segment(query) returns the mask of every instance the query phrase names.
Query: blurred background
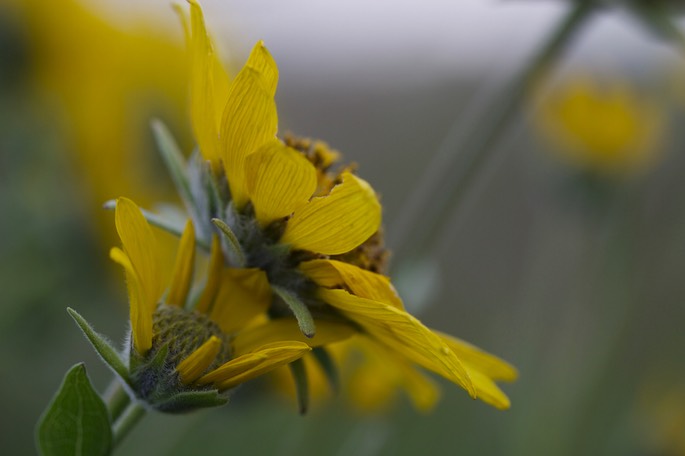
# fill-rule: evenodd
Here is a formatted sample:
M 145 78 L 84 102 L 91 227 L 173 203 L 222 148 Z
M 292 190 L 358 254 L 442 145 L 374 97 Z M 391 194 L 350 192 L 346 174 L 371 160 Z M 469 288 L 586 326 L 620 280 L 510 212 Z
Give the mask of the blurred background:
M 255 41 L 263 38 L 281 68 L 278 96 L 280 130 L 322 139 L 360 165 L 360 173 L 382 196 L 386 232 L 393 255 L 393 276 L 408 305 L 427 325 L 465 339 L 513 363 L 521 371 L 519 381 L 503 386 L 513 405 L 506 413 L 470 400 L 463 390 L 443 382 L 442 402 L 427 416 L 415 411 L 402 395 L 381 409 L 359 410 L 346 395 L 322 397 L 304 418 L 266 382 L 247 385 L 228 407 L 182 416 L 148 415 L 117 452 L 128 455 L 207 454 L 341 455 L 454 454 L 531 455 L 554 454 L 685 455 L 685 226 L 685 129 L 684 23 L 675 11 L 664 16 L 653 5 L 668 7 L 678 2 L 605 2 L 608 7 L 585 13 L 553 55 L 530 73 L 530 63 L 582 1 L 443 1 L 249 2 L 205 0 L 202 6 L 219 51 L 230 68 L 239 68 Z M 100 209 L 105 200 L 125 194 L 146 207 L 160 201 L 176 202 L 149 130 L 149 119 L 159 117 L 170 127 L 187 153 L 193 146 L 186 110 L 186 67 L 182 31 L 168 1 L 6 0 L 0 1 L 0 407 L 0 453 L 33 454 L 33 427 L 71 365 L 83 360 L 96 387 L 104 389 L 111 377 L 64 310 L 70 305 L 116 342 L 124 339 L 128 308 L 121 272 L 108 261 L 108 247 L 117 243 L 112 214 Z M 428 215 L 445 200 L 436 228 Z

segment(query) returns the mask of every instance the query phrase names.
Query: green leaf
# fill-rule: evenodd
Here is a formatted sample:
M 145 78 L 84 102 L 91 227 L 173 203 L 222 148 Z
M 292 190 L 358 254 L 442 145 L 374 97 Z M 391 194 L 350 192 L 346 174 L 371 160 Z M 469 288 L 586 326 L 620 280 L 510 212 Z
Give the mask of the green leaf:
M 185 161 L 180 149 L 172 135 L 162 121 L 154 118 L 151 122 L 151 128 L 160 153 L 168 169 L 170 175 L 174 183 L 179 194 L 187 205 L 191 204 L 193 200 L 191 195 Z
M 295 383 L 298 403 L 299 413 L 302 415 L 306 414 L 309 406 L 309 389 L 305 364 L 301 358 L 294 361 L 289 364 L 290 371 Z
M 105 337 L 96 332 L 86 320 L 72 308 L 67 308 L 67 311 L 78 325 L 101 358 L 123 381 L 130 385 L 129 372 L 118 352 Z
M 338 369 L 334 361 L 327 350 L 323 347 L 313 347 L 312 353 L 317 362 L 324 372 L 329 383 L 334 392 L 338 392 L 340 389 L 340 382 Z
M 272 284 L 271 287 L 274 292 L 285 302 L 293 313 L 298 323 L 300 330 L 306 337 L 311 338 L 315 336 L 315 324 L 312 316 L 306 305 L 299 298 L 296 294 L 284 288 Z
M 222 220 L 217 218 L 212 218 L 212 223 L 221 231 L 228 243 L 228 246 L 231 250 L 235 257 L 238 262 L 238 267 L 244 267 L 246 263 L 245 257 L 243 252 L 239 241 L 237 237 L 230 227 Z
M 229 400 L 228 396 L 219 393 L 218 390 L 208 390 L 206 391 L 190 391 L 176 394 L 167 400 L 155 403 L 154 406 L 157 410 L 169 413 L 184 413 L 198 409 L 225 405 Z
M 88 377 L 83 363 L 79 363 L 70 369 L 66 375 L 60 389 L 38 422 L 36 435 L 39 452 L 45 456 L 62 456 L 83 455 L 94 456 L 111 454 L 112 437 L 110 420 L 106 406 L 98 394 L 93 388 Z

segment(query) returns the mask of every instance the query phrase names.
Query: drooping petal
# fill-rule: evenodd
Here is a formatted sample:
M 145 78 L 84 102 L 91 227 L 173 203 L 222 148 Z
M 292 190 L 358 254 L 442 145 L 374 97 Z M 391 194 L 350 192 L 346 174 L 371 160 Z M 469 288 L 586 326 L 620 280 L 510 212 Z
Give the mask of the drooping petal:
M 268 280 L 265 273 L 258 269 L 231 269 L 223 270 L 220 289 L 211 312 L 210 318 L 219 325 L 223 332 L 232 333 L 243 327 L 258 315 L 266 311 L 272 299 L 272 295 Z
M 329 321 L 320 319 L 316 320 L 317 330 L 314 337 L 308 338 L 303 335 L 296 320 L 292 318 L 282 318 L 269 321 L 263 324 L 249 328 L 239 333 L 233 341 L 233 347 L 236 354 L 247 353 L 266 343 L 288 340 L 300 341 L 312 347 L 326 345 L 347 339 L 356 333 L 355 329 L 346 323 Z
M 317 182 L 316 170 L 312 164 L 301 154 L 277 140 L 269 141 L 247 157 L 246 162 L 246 177 L 248 193 L 254 207 L 257 219 L 261 225 L 265 226 L 277 219 L 290 215 L 299 207 L 305 204 L 316 190 Z
M 229 78 L 215 51 L 206 29 L 203 14 L 200 6 L 196 0 L 188 0 L 190 4 L 190 22 L 191 28 L 190 39 L 188 43 L 191 63 L 190 68 L 190 103 L 191 121 L 196 140 L 204 158 L 211 161 L 213 166 L 217 166 L 221 157 L 221 152 L 219 140 L 219 128 L 223 111 L 228 95 L 228 86 Z
M 475 389 L 464 366 L 441 338 L 408 313 L 385 303 L 359 297 L 342 290 L 320 289 L 318 293 L 321 299 L 343 312 L 346 316 L 360 325 L 373 338 L 401 356 L 458 384 L 468 391 L 471 396 L 475 398 Z
M 321 259 L 304 262 L 299 265 L 299 269 L 308 277 L 321 287 L 334 288 L 344 285 L 354 294 L 361 297 L 390 304 L 399 309 L 404 309 L 402 301 L 390 281 L 386 276 L 362 269 L 352 264 L 334 260 Z
M 224 265 L 224 260 L 219 239 L 215 234 L 212 238 L 212 244 L 210 250 L 210 260 L 205 287 L 199 299 L 195 308 L 198 312 L 205 313 L 211 311 L 213 305 L 220 286 L 222 272 Z
M 245 178 L 245 161 L 247 156 L 268 141 L 274 139 L 278 128 L 277 114 L 274 96 L 278 78 L 278 70 L 274 61 L 261 40 L 255 45 L 247 62 L 230 86 L 226 105 L 223 114 L 220 133 L 223 150 L 222 155 L 233 201 L 237 209 L 241 210 L 248 200 Z
M 201 376 L 214 361 L 221 349 L 222 342 L 217 336 L 211 336 L 210 338 L 185 359 L 178 364 L 176 370 L 179 374 L 181 381 L 185 384 L 191 384 Z
M 477 397 L 487 403 L 501 410 L 505 410 L 510 408 L 510 400 L 490 378 L 477 370 L 472 369 L 468 369 L 469 374 L 476 390 Z
M 195 235 L 192 221 L 188 220 L 180 241 L 179 247 L 174 267 L 169 291 L 166 301 L 168 305 L 183 307 L 186 301 L 193 277 L 195 254 Z
M 381 218 L 381 206 L 372 188 L 363 180 L 349 173 L 343 173 L 342 183 L 335 186 L 327 196 L 314 198 L 296 212 L 288 222 L 280 242 L 292 245 L 296 249 L 302 249 L 329 255 L 335 255 L 345 253 L 360 245 L 379 229 Z
M 124 268 L 125 273 L 129 299 L 131 329 L 134 347 L 139 354 L 143 355 L 152 347 L 152 314 L 143 303 L 145 299 L 143 295 L 140 280 L 128 256 L 120 249 L 115 247 L 110 250 L 110 258 Z
M 486 352 L 465 341 L 438 331 L 433 331 L 437 334 L 445 341 L 450 348 L 459 358 L 464 363 L 469 367 L 469 371 L 476 370 L 493 380 L 510 381 L 514 381 L 519 376 L 516 368 L 510 364 L 494 355 Z
M 263 345 L 253 352 L 237 357 L 204 376 L 197 382 L 201 384 L 215 383 L 219 390 L 225 390 L 270 371 L 278 367 L 300 358 L 312 349 L 308 345 L 297 341 L 282 341 L 275 343 Z

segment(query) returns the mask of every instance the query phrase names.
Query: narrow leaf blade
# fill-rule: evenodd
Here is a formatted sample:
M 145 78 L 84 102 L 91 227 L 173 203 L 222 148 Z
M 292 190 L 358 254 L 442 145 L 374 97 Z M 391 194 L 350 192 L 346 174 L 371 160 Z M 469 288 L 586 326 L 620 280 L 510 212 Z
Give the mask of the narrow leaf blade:
M 91 344 L 102 359 L 124 382 L 130 384 L 129 373 L 127 368 L 117 351 L 112 346 L 105 337 L 96 332 L 86 320 L 72 308 L 67 308 L 67 311 L 75 321 Z
M 314 320 L 308 308 L 299 298 L 296 294 L 284 288 L 272 284 L 271 286 L 273 290 L 288 306 L 297 320 L 300 330 L 306 337 L 311 338 L 315 336 L 315 325 Z
M 203 408 L 215 407 L 225 405 L 229 399 L 226 395 L 219 393 L 218 390 L 209 390 L 205 391 L 191 391 L 179 393 L 164 401 L 155 404 L 155 408 L 161 411 L 169 413 L 184 413 Z
M 151 128 L 160 153 L 166 165 L 170 175 L 180 196 L 188 206 L 193 201 L 185 165 L 185 160 L 177 144 L 169 130 L 162 121 L 155 119 L 151 123 Z
M 110 454 L 112 442 L 111 425 L 106 406 L 98 394 L 93 388 L 87 375 L 84 364 L 80 363 L 72 367 L 67 374 L 58 392 L 39 421 L 36 435 L 38 448 L 41 454 L 47 456 L 90 455 L 97 456 Z
M 316 347 L 311 351 L 315 359 L 324 372 L 329 383 L 332 389 L 336 393 L 340 391 L 340 385 L 339 372 L 335 363 L 329 352 L 323 347 Z
M 292 362 L 288 365 L 295 384 L 298 404 L 299 412 L 302 416 L 307 413 L 309 406 L 309 388 L 305 364 L 301 358 Z

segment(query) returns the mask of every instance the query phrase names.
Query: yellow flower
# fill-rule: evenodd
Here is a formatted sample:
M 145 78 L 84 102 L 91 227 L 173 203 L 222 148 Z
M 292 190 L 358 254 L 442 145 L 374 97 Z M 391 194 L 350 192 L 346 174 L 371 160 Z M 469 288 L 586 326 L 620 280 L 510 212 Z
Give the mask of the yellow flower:
M 654 100 L 642 95 L 626 81 L 614 78 L 603 83 L 592 77 L 582 76 L 573 78 L 540 97 L 540 107 L 534 119 L 542 132 L 562 155 L 564 159 L 583 169 L 603 173 L 621 173 L 638 171 L 653 163 L 657 156 L 656 145 L 663 121 L 662 116 Z
M 257 318 L 268 307 L 270 300 L 269 286 L 264 273 L 255 269 L 221 270 L 221 286 L 209 280 L 198 300 L 205 306 L 193 308 L 189 294 L 193 278 L 195 255 L 195 241 L 193 224 L 188 222 L 182 237 L 170 287 L 165 298 L 160 273 L 160 261 L 155 250 L 155 239 L 150 227 L 138 207 L 129 199 L 119 198 L 116 207 L 116 227 L 124 248 L 111 249 L 111 258 L 124 267 L 130 300 L 131 341 L 129 366 L 131 386 L 138 398 L 163 411 L 175 412 L 188 410 L 189 404 L 179 402 L 179 394 L 215 390 L 220 393 L 248 380 L 301 357 L 312 349 L 302 342 L 289 340 L 261 340 L 260 336 L 264 331 Z M 212 263 L 223 265 L 220 249 L 215 241 L 212 251 Z
M 493 380 L 512 380 L 517 374 L 511 366 L 456 339 L 432 331 L 407 312 L 387 277 L 359 266 L 364 263 L 355 261 L 379 232 L 381 221 L 381 206 L 372 187 L 346 168 L 338 172 L 327 182 L 322 179 L 322 164 L 317 168 L 308 156 L 277 138 L 277 113 L 274 99 L 278 78 L 278 67 L 262 42 L 257 43 L 241 71 L 227 86 L 215 82 L 225 80 L 205 27 L 201 9 L 195 0 L 190 0 L 190 29 L 187 35 L 191 54 L 191 108 L 192 122 L 201 153 L 211 164 L 215 200 L 207 217 L 196 217 L 195 222 L 205 232 L 212 233 L 211 218 L 225 236 L 223 247 L 229 272 L 235 267 L 262 272 L 274 297 L 263 310 L 260 326 L 250 331 L 263 339 L 302 341 L 313 347 L 323 347 L 357 333 L 362 343 L 371 345 L 407 379 L 420 376 L 414 365 L 430 370 L 463 387 L 470 394 L 500 408 L 508 408 L 509 402 Z M 234 340 L 234 349 L 241 350 L 246 339 L 254 346 L 248 337 Z M 420 407 L 432 402 L 431 398 L 416 400 Z M 246 294 L 243 306 L 253 306 Z M 329 162 L 332 154 L 322 161 Z

